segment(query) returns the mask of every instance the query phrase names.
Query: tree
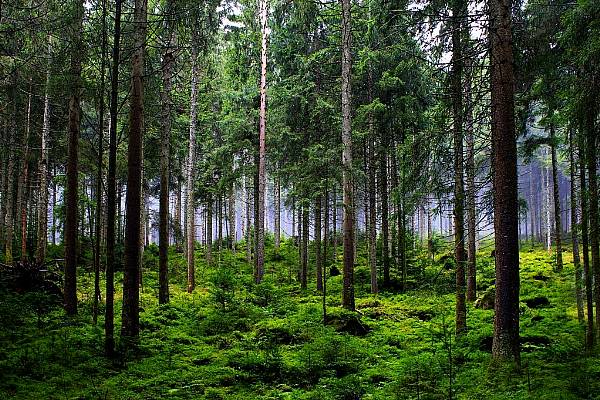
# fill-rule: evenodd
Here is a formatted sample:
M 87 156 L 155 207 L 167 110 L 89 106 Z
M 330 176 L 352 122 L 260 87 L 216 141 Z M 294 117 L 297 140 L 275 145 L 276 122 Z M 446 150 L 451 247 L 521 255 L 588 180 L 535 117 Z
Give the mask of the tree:
M 512 0 L 488 0 L 490 24 L 489 28 L 491 81 L 492 143 L 492 159 L 494 198 L 493 202 L 494 212 L 496 288 L 494 328 L 492 358 L 498 362 L 514 361 L 520 363 L 519 330 L 519 254 L 518 231 L 518 196 L 517 155 L 514 108 L 514 80 L 511 12 L 512 8 Z
M 341 67 L 342 87 L 341 94 L 342 116 L 342 134 L 343 150 L 342 157 L 343 179 L 342 187 L 343 191 L 343 277 L 342 306 L 349 310 L 354 311 L 355 307 L 354 290 L 354 233 L 353 228 L 354 224 L 352 162 L 352 131 L 351 102 L 352 98 L 351 83 L 351 48 L 352 42 L 351 19 L 351 0 L 340 0 L 341 10 L 342 40 L 341 44 L 342 60 Z
M 77 313 L 77 271 L 78 223 L 78 155 L 80 124 L 80 110 L 82 55 L 82 31 L 84 11 L 84 1 L 76 1 L 74 5 L 74 14 L 72 30 L 72 48 L 70 74 L 71 94 L 69 105 L 68 132 L 68 153 L 66 195 L 66 207 L 68 211 L 66 214 L 64 239 L 65 243 L 65 263 L 64 296 L 65 309 L 68 315 L 73 315 Z
M 147 23 L 147 0 L 135 0 L 134 20 L 136 28 L 134 34 L 134 51 L 132 57 L 131 99 L 130 103 L 129 122 L 128 168 L 126 206 L 126 222 L 123 287 L 122 336 L 135 341 L 139 335 L 139 295 L 141 251 L 139 241 L 141 234 L 141 225 L 140 220 L 142 209 L 142 162 L 143 126 L 144 119 L 143 90 L 144 59 Z

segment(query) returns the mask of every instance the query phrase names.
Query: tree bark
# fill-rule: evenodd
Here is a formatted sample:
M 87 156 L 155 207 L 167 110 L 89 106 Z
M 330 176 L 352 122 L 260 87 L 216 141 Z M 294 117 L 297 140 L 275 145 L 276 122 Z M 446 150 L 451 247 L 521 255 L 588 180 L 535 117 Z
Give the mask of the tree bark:
M 490 43 L 492 133 L 492 153 L 494 205 L 495 251 L 496 287 L 494 329 L 492 349 L 492 357 L 497 362 L 520 362 L 519 333 L 519 254 L 518 231 L 518 194 L 517 155 L 514 110 L 514 90 L 515 84 L 513 66 L 512 25 L 511 20 L 512 0 L 488 0 L 490 23 L 489 37 Z
M 322 228 L 322 197 L 319 193 L 315 201 L 314 217 L 315 221 L 314 236 L 315 258 L 316 262 L 316 283 L 318 292 L 323 290 L 323 273 L 322 250 L 321 236 Z
M 106 227 L 106 293 L 105 298 L 106 302 L 105 309 L 105 352 L 108 357 L 114 355 L 114 273 L 116 261 L 115 258 L 115 224 L 117 193 L 116 180 L 117 136 L 118 102 L 119 70 L 120 54 L 120 28 L 121 20 L 122 0 L 115 0 L 115 6 L 114 27 L 112 57 L 111 89 L 110 102 L 109 158 L 107 180 L 107 214 L 106 218 L 107 222 Z
M 279 251 L 280 247 L 281 235 L 281 193 L 280 180 L 278 176 L 276 176 L 274 184 L 274 214 L 275 212 L 274 221 L 274 242 L 275 250 Z
M 166 30 L 165 45 L 162 62 L 162 82 L 161 101 L 162 105 L 161 128 L 160 169 L 159 219 L 159 304 L 165 304 L 169 302 L 168 259 L 169 236 L 169 174 L 171 126 L 171 109 L 172 101 L 171 97 L 173 68 L 175 63 L 175 49 L 173 25 L 174 11 L 174 6 L 173 2 L 169 0 L 166 4 Z
M 126 202 L 126 227 L 124 253 L 122 327 L 121 335 L 130 340 L 137 340 L 139 333 L 139 287 L 141 247 L 140 249 L 142 200 L 142 152 L 144 127 L 143 86 L 145 42 L 146 38 L 147 0 L 135 0 L 134 20 L 135 26 L 134 46 L 135 50 L 132 57 L 132 76 L 129 124 L 128 167 Z
M 376 203 L 376 194 L 377 190 L 376 181 L 375 143 L 374 132 L 374 124 L 372 116 L 369 114 L 369 145 L 368 154 L 369 158 L 368 169 L 368 177 L 369 217 L 369 259 L 370 275 L 371 293 L 376 294 L 379 292 L 377 270 L 377 227 L 376 220 L 377 216 Z M 369 71 L 369 77 L 372 75 Z
M 467 331 L 466 310 L 466 280 L 465 267 L 467 260 L 464 245 L 464 209 L 465 201 L 464 184 L 463 141 L 464 137 L 463 126 L 463 93 L 462 88 L 463 66 L 463 46 L 464 22 L 467 10 L 466 0 L 454 0 L 452 4 L 452 48 L 453 52 L 451 77 L 452 85 L 454 168 L 454 253 L 456 264 L 456 335 L 462 335 Z
M 583 271 L 580 260 L 579 247 L 579 217 L 577 203 L 577 194 L 576 171 L 577 165 L 575 161 L 575 149 L 573 139 L 573 131 L 569 131 L 569 150 L 570 172 L 570 190 L 571 194 L 570 198 L 571 214 L 571 231 L 573 258 L 573 262 L 575 273 L 576 299 L 578 318 L 580 324 L 584 324 L 584 304 Z
M 467 301 L 474 302 L 477 296 L 476 273 L 476 239 L 477 233 L 476 194 L 475 178 L 476 174 L 475 165 L 475 149 L 474 136 L 472 88 L 473 66 L 469 62 L 467 74 L 465 95 L 466 101 L 466 136 L 467 154 L 466 167 L 467 189 L 466 197 L 467 215 L 468 242 L 467 249 L 467 290 L 466 295 Z
M 551 152 L 553 186 L 554 212 L 554 231 L 556 250 L 556 269 L 558 272 L 562 271 L 563 266 L 562 255 L 562 243 L 561 236 L 562 232 L 561 211 L 558 176 L 558 166 L 556 146 L 554 142 L 556 138 L 554 123 L 551 123 L 550 130 Z
M 301 205 L 302 224 L 302 228 L 301 265 L 301 289 L 307 289 L 308 273 L 308 254 L 309 232 L 309 208 L 308 204 Z
M 81 65 L 81 53 L 83 48 L 82 37 L 82 31 L 84 8 L 83 0 L 74 3 L 76 15 L 74 21 L 72 36 L 72 49 L 70 73 L 71 77 L 71 95 L 69 105 L 68 134 L 68 158 L 66 176 L 65 201 L 66 209 L 64 236 L 65 242 L 65 262 L 64 295 L 65 311 L 70 315 L 77 314 L 77 279 L 78 215 L 78 146 L 80 127 Z
M 18 180 L 17 195 L 17 211 L 19 219 L 20 246 L 20 254 L 21 260 L 27 260 L 27 200 L 26 196 L 28 181 L 29 160 L 30 156 L 29 140 L 31 123 L 31 102 L 32 92 L 31 82 L 30 80 L 26 117 L 25 134 L 24 132 L 22 147 L 22 165 Z
M 261 74 L 260 89 L 259 144 L 258 167 L 258 200 L 257 198 L 258 208 L 257 219 L 255 225 L 257 242 L 256 243 L 256 259 L 255 282 L 261 283 L 264 273 L 264 249 L 265 219 L 265 188 L 266 184 L 265 167 L 265 147 L 267 94 L 267 53 L 268 31 L 268 0 L 260 0 L 259 6 L 261 29 Z
M 353 198 L 352 147 L 352 129 L 351 102 L 352 98 L 351 83 L 351 48 L 352 42 L 351 19 L 351 0 L 340 0 L 342 11 L 341 21 L 342 29 L 342 61 L 341 65 L 342 87 L 341 93 L 342 115 L 342 137 L 343 151 L 342 155 L 343 207 L 344 256 L 343 275 L 342 306 L 350 311 L 355 311 L 354 284 L 354 234 L 353 229 L 354 221 Z
M 186 177 L 186 213 L 187 225 L 186 229 L 187 233 L 187 265 L 188 269 L 187 290 L 190 294 L 195 288 L 195 261 L 194 257 L 195 239 L 195 201 L 194 197 L 195 161 L 196 135 L 197 111 L 198 64 L 198 50 L 197 46 L 198 40 L 195 33 L 192 39 L 192 76 L 191 87 L 190 110 L 190 119 L 188 149 L 188 155 Z

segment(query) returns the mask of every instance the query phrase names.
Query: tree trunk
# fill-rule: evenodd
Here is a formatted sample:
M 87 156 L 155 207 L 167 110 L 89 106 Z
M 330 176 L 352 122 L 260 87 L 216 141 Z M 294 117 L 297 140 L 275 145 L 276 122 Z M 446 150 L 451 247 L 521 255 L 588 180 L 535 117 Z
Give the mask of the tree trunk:
M 259 134 L 258 176 L 258 197 L 257 201 L 258 207 L 257 219 L 255 224 L 256 236 L 257 240 L 256 245 L 256 259 L 255 282 L 261 283 L 264 273 L 264 249 L 265 219 L 265 188 L 266 184 L 265 167 L 265 141 L 266 127 L 267 63 L 268 16 L 268 0 L 260 0 L 259 5 L 260 9 L 261 37 L 261 70 L 260 93 L 260 111 Z
M 468 240 L 467 253 L 467 290 L 466 295 L 467 301 L 471 302 L 475 301 L 477 296 L 476 273 L 476 239 L 477 233 L 476 194 L 475 178 L 476 174 L 474 157 L 475 155 L 474 131 L 472 89 L 473 65 L 469 62 L 469 69 L 466 81 L 466 89 L 465 93 L 466 101 L 466 136 L 467 154 L 466 167 L 467 189 L 466 197 L 467 215 Z
M 209 267 L 212 263 L 212 258 L 213 236 L 213 206 L 214 202 L 212 196 L 210 194 L 207 202 L 206 219 L 206 260 Z
M 322 292 L 323 286 L 323 276 L 322 249 L 321 237 L 322 225 L 322 196 L 318 195 L 315 201 L 314 217 L 315 221 L 314 236 L 315 258 L 316 262 L 316 280 L 317 290 Z
M 274 214 L 275 212 L 274 221 L 274 242 L 275 250 L 279 251 L 280 247 L 281 235 L 281 193 L 280 180 L 278 176 L 276 176 L 274 184 Z
M 75 15 L 72 35 L 73 41 L 70 72 L 71 78 L 71 95 L 69 105 L 68 134 L 68 156 L 66 176 L 65 200 L 66 210 L 64 235 L 65 247 L 64 303 L 67 314 L 72 315 L 77 314 L 77 255 L 78 239 L 77 235 L 78 221 L 78 147 L 80 128 L 81 64 L 82 42 L 82 30 L 84 11 L 83 1 L 77 1 L 75 5 Z
M 229 240 L 229 247 L 235 254 L 236 244 L 236 219 L 235 214 L 236 216 L 235 209 L 235 187 L 233 181 L 229 190 L 228 203 L 228 212 L 229 230 L 228 234 Z
M 376 181 L 375 143 L 374 132 L 374 123 L 371 114 L 369 117 L 369 145 L 368 154 L 369 158 L 368 167 L 368 182 L 369 212 L 369 259 L 370 275 L 371 293 L 376 294 L 379 292 L 377 276 L 377 244 L 376 205 L 376 194 L 377 190 Z
M 573 140 L 573 131 L 569 131 L 569 150 L 570 172 L 570 190 L 571 194 L 570 198 L 571 214 L 571 232 L 573 255 L 573 262 L 575 275 L 576 299 L 578 318 L 579 323 L 583 325 L 584 319 L 583 270 L 580 262 L 579 245 L 579 237 L 578 233 L 579 227 L 579 220 L 577 202 L 577 186 L 575 177 L 576 175 L 575 150 Z
M 517 155 L 514 112 L 514 81 L 511 13 L 511 0 L 488 0 L 490 19 L 489 39 L 490 43 L 492 133 L 492 155 L 494 202 L 495 252 L 496 286 L 494 329 L 492 352 L 492 357 L 497 362 L 513 361 L 520 364 L 519 331 L 519 253 L 518 230 L 518 194 Z
M 47 244 L 48 202 L 48 143 L 50 127 L 50 102 L 49 96 L 50 74 L 50 59 L 48 59 L 48 64 L 46 74 L 44 101 L 43 124 L 41 134 L 41 140 L 39 166 L 40 183 L 39 188 L 38 221 L 36 256 L 36 262 L 40 264 L 45 261 Z M 50 35 L 48 35 L 48 58 L 50 55 Z
M 580 200 L 581 210 L 581 224 L 582 242 L 583 268 L 586 291 L 586 304 L 587 316 L 586 339 L 586 351 L 591 352 L 594 346 L 595 336 L 594 316 L 593 293 L 593 281 L 592 272 L 590 268 L 589 251 L 589 238 L 588 234 L 589 222 L 589 198 L 586 181 L 585 148 L 585 140 L 584 131 L 581 130 L 578 141 L 579 159 Z
M 100 279 L 101 245 L 102 219 L 103 212 L 102 201 L 102 187 L 104 144 L 104 125 L 105 103 L 105 74 L 107 54 L 107 34 L 106 21 L 107 15 L 106 0 L 102 0 L 102 33 L 100 77 L 99 109 L 98 122 L 98 153 L 96 183 L 96 206 L 95 247 L 94 270 L 94 290 L 93 313 L 93 324 L 97 323 L 99 301 L 101 300 Z
M 353 260 L 354 236 L 353 227 L 354 223 L 353 196 L 352 149 L 352 137 L 351 104 L 352 95 L 351 86 L 351 48 L 352 42 L 351 19 L 351 0 L 340 0 L 342 11 L 341 21 L 342 31 L 342 64 L 341 68 L 342 84 L 341 94 L 342 112 L 342 136 L 343 152 L 342 156 L 343 186 L 343 221 L 344 243 L 343 283 L 342 298 L 342 306 L 350 311 L 355 311 L 354 284 L 354 265 Z
M 452 84 L 454 168 L 454 253 L 456 265 L 456 334 L 461 335 L 465 333 L 467 328 L 466 317 L 466 280 L 465 267 L 467 260 L 464 245 L 464 213 L 465 197 L 464 188 L 463 141 L 464 137 L 463 128 L 463 93 L 462 89 L 463 61 L 462 41 L 464 33 L 464 20 L 466 16 L 467 6 L 465 0 L 454 0 L 452 4 L 452 47 L 453 51 L 451 76 Z
M 599 233 L 598 196 L 597 169 L 597 140 L 595 128 L 595 123 L 596 115 L 595 110 L 588 110 L 587 115 L 587 164 L 589 183 L 589 217 L 591 257 L 591 268 L 594 275 L 594 286 L 593 290 L 596 309 L 596 330 L 600 325 L 600 270 Z M 595 104 L 591 101 L 590 104 Z
M 556 250 L 556 269 L 558 272 L 562 271 L 563 266 L 562 255 L 562 245 L 561 236 L 562 232 L 561 211 L 559 189 L 558 164 L 557 157 L 556 144 L 554 143 L 555 137 L 555 128 L 553 123 L 551 123 L 550 130 L 551 152 L 553 186 L 554 212 L 554 230 Z
M 198 66 L 198 47 L 197 49 L 198 38 L 193 35 L 192 42 L 192 79 L 191 83 L 190 116 L 187 169 L 186 174 L 186 213 L 187 225 L 186 229 L 187 233 L 187 265 L 188 269 L 187 290 L 190 294 L 195 288 L 195 261 L 194 257 L 195 237 L 195 201 L 194 197 L 195 161 L 197 109 Z
M 26 117 L 25 133 L 23 138 L 22 149 L 23 154 L 21 170 L 18 178 L 17 197 L 17 211 L 19 218 L 19 228 L 20 238 L 19 242 L 21 246 L 20 251 L 21 260 L 27 260 L 27 200 L 26 196 L 28 181 L 29 160 L 30 156 L 29 140 L 31 123 L 31 102 L 32 92 L 31 82 L 30 80 Z
M 379 157 L 379 171 L 380 195 L 381 203 L 380 207 L 381 223 L 382 259 L 383 269 L 383 285 L 386 289 L 390 287 L 390 268 L 389 245 L 389 214 L 388 191 L 388 181 L 387 158 L 387 154 L 386 149 L 388 144 L 382 142 L 382 145 Z
M 142 201 L 142 154 L 144 123 L 143 91 L 144 57 L 146 36 L 147 0 L 135 0 L 134 20 L 136 29 L 134 39 L 134 45 L 135 51 L 132 58 L 132 79 L 129 122 L 128 169 L 126 203 L 126 227 L 124 253 L 122 327 L 121 336 L 136 341 L 139 335 L 139 286 L 141 249 L 140 249 Z
M 309 232 L 309 207 L 307 203 L 301 207 L 302 211 L 302 250 L 301 259 L 302 263 L 301 274 L 301 285 L 302 289 L 307 289 L 308 273 L 308 254 Z
M 169 235 L 169 173 L 170 151 L 171 123 L 171 107 L 172 101 L 171 97 L 173 68 L 175 63 L 175 48 L 173 26 L 173 18 L 174 6 L 173 2 L 169 0 L 166 4 L 166 13 L 165 17 L 167 21 L 165 44 L 164 52 L 162 62 L 162 76 L 161 107 L 162 111 L 161 122 L 160 173 L 159 218 L 159 304 L 165 304 L 169 302 L 168 259 Z

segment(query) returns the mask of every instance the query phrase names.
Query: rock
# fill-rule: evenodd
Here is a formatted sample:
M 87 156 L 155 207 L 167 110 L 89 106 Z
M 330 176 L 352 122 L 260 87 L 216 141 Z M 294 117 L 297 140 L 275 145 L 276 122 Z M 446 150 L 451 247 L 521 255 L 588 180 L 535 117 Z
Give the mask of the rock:
M 333 327 L 337 332 L 346 333 L 350 334 L 354 336 L 364 336 L 368 334 L 371 329 L 367 325 L 360 321 L 360 319 L 357 315 L 346 313 L 341 314 L 337 314 L 329 315 L 327 319 L 327 324 Z
M 422 310 L 415 310 L 407 313 L 408 316 L 419 319 L 420 320 L 425 322 L 429 321 L 433 318 L 433 314 L 431 312 Z
M 481 309 L 485 310 L 489 310 L 494 309 L 495 299 L 495 286 L 491 286 L 475 301 L 474 306 Z
M 550 278 L 541 274 L 542 273 L 538 273 L 538 274 L 533 276 L 532 278 L 535 280 L 543 281 L 544 282 L 548 281 Z
M 332 277 L 339 276 L 341 274 L 339 269 L 334 265 L 335 266 L 331 266 L 329 276 Z
M 530 308 L 541 308 L 550 306 L 550 303 L 547 297 L 543 296 L 538 296 L 533 298 L 524 300 L 525 304 Z

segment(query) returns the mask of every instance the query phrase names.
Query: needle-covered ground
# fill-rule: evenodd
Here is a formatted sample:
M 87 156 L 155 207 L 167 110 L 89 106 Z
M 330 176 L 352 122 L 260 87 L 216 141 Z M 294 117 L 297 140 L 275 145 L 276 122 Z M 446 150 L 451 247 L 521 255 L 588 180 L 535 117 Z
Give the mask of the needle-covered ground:
M 52 298 L 37 292 L 16 293 L 0 289 L 0 393 L 4 398 L 29 399 L 455 399 L 600 399 L 600 358 L 584 356 L 584 329 L 577 321 L 573 267 L 569 254 L 565 251 L 566 266 L 561 273 L 553 272 L 552 256 L 543 250 L 524 245 L 521 254 L 521 304 L 522 370 L 490 368 L 490 356 L 493 310 L 468 306 L 468 333 L 457 340 L 454 336 L 454 277 L 450 258 L 437 256 L 433 264 L 426 254 L 417 253 L 409 261 L 410 288 L 404 293 L 386 290 L 376 297 L 369 293 L 367 261 L 359 255 L 356 271 L 357 314 L 340 310 L 341 275 L 327 279 L 327 324 L 323 325 L 323 302 L 313 283 L 303 292 L 295 281 L 298 250 L 286 241 L 277 256 L 269 246 L 267 272 L 264 283 L 254 286 L 250 267 L 242 253 L 221 252 L 210 267 L 198 261 L 198 289 L 192 294 L 185 293 L 185 266 L 183 254 L 171 253 L 171 304 L 162 307 L 157 304 L 157 250 L 153 245 L 145 251 L 142 295 L 141 334 L 138 350 L 111 360 L 103 357 L 103 317 L 92 325 L 92 273 L 84 266 L 79 279 L 80 313 L 76 319 L 67 318 L 59 306 L 52 306 Z M 489 248 L 480 252 L 478 262 L 479 297 L 493 289 L 493 263 Z M 120 291 L 115 309 L 117 332 L 120 325 Z M 203 253 L 197 250 L 197 260 L 203 260 Z

